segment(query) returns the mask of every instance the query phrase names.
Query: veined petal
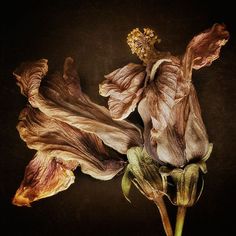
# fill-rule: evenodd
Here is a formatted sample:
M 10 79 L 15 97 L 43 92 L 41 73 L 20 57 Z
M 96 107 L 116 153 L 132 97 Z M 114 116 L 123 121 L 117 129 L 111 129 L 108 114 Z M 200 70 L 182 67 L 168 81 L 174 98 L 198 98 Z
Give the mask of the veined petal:
M 20 121 L 17 127 L 21 137 L 27 144 L 29 148 L 30 148 L 48 153 L 57 157 L 57 159 L 74 160 L 81 168 L 82 172 L 90 175 L 95 178 L 105 180 L 112 178 L 123 168 L 124 162 L 119 159 L 120 158 L 114 159 L 110 158 L 101 140 L 95 135 L 91 133 L 87 133 L 65 123 L 54 119 L 47 116 L 38 110 L 29 106 L 21 112 Z
M 197 69 L 199 69 L 205 66 L 210 66 L 212 62 L 218 58 L 220 53 L 221 48 L 224 44 L 225 45 L 229 38 L 229 33 L 226 29 L 225 25 L 221 24 L 214 24 L 211 28 L 201 33 L 193 38 L 188 45 L 184 56 L 182 61 L 183 69 L 183 77 L 188 80 L 191 80 L 191 72 L 192 68 Z
M 109 96 L 108 105 L 112 118 L 120 120 L 127 118 L 131 112 L 135 109 L 137 104 L 140 100 L 143 92 L 146 73 L 145 70 L 145 66 L 131 63 L 121 68 L 120 68 L 109 74 L 105 76 L 106 80 L 101 83 L 99 87 L 99 91 L 102 96 L 107 97 Z
M 102 180 L 108 180 L 115 176 L 124 166 L 124 161 L 117 158 L 113 159 L 110 158 L 101 140 L 94 134 L 84 132 L 63 122 L 54 119 L 47 116 L 37 109 L 36 109 L 29 106 L 20 113 L 20 121 L 17 127 L 21 137 L 27 144 L 29 148 L 32 148 L 38 150 L 35 156 L 26 169 L 24 179 L 14 198 L 13 203 L 17 205 L 28 205 L 33 201 L 53 195 L 68 188 L 74 180 L 73 170 L 78 166 L 81 166 L 81 171 L 92 176 L 93 177 Z
M 96 134 L 107 145 L 121 153 L 125 154 L 129 147 L 134 146 L 141 145 L 142 139 L 140 130 L 134 125 L 125 121 L 116 121 L 112 119 L 108 110 L 104 107 L 94 103 L 81 91 L 78 76 L 73 61 L 70 57 L 65 60 L 64 71 L 64 75 L 56 74 L 50 78 L 43 81 L 41 86 L 41 81 L 46 73 L 47 65 L 47 60 L 41 60 L 37 62 L 23 65 L 20 69 L 15 72 L 17 79 L 22 91 L 28 91 L 23 93 L 28 96 L 30 104 L 35 107 L 36 107 L 45 114 L 50 117 L 66 123 L 76 128 L 87 132 Z
M 209 145 L 208 137 L 205 126 L 202 119 L 201 114 L 200 106 L 198 100 L 194 87 L 192 85 L 189 97 L 190 112 L 186 126 L 185 134 L 186 150 L 186 157 L 188 161 L 199 158 L 200 159 L 202 159 L 208 151 Z
M 150 83 L 145 91 L 145 93 L 148 105 L 153 127 L 156 131 L 156 136 L 160 135 L 167 126 L 170 121 L 170 117 L 172 110 L 176 103 L 176 99 L 178 80 L 179 75 L 180 77 L 179 61 L 177 59 L 166 62 L 163 62 L 155 76 L 155 79 Z
M 18 190 L 17 191 L 13 200 L 13 204 L 20 206 L 30 206 L 31 202 L 53 195 L 68 188 L 74 181 L 74 177 L 73 172 L 70 170 L 76 167 L 76 166 L 70 164 L 70 168 L 63 163 L 64 162 L 59 162 L 54 158 L 50 156 L 43 152 L 37 152 L 34 158 L 29 164 L 26 168 L 25 175 L 23 180 Z

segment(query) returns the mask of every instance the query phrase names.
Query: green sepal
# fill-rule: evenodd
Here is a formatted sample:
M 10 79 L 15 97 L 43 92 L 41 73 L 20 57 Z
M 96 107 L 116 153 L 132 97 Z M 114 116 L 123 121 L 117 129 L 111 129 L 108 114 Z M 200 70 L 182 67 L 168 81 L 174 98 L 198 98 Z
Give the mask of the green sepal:
M 130 191 L 132 183 L 131 178 L 130 180 L 130 175 L 129 164 L 126 168 L 126 169 L 122 178 L 122 180 L 121 185 L 123 194 L 127 200 L 128 201 L 131 203 L 130 199 L 128 198 Z
M 197 202 L 200 197 L 203 190 L 204 185 L 203 174 L 207 172 L 205 162 L 201 161 L 199 163 L 195 163 L 189 164 L 183 168 L 178 168 L 172 169 L 165 166 L 162 166 L 159 170 L 163 180 L 163 184 L 167 187 L 166 193 L 165 193 L 172 203 L 173 204 L 179 206 L 189 207 L 193 205 Z
M 159 172 L 159 167 L 158 163 L 151 158 L 147 153 L 146 150 L 140 147 L 131 147 L 127 152 L 127 156 L 129 163 L 122 179 L 122 190 L 126 199 L 130 202 L 128 197 L 132 182 L 136 186 L 141 193 L 149 199 L 152 200 L 157 197 L 163 195 L 163 189 L 162 180 L 161 176 Z

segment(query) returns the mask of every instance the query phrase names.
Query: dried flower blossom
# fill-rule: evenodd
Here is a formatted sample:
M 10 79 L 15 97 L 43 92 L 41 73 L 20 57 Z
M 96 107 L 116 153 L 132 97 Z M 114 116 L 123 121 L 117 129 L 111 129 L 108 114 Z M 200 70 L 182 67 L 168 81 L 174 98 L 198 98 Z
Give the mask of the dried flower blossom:
M 126 118 L 138 105 L 138 111 L 144 123 L 144 149 L 139 147 L 129 149 L 127 154 L 129 163 L 122 181 L 122 187 L 126 199 L 132 182 L 147 198 L 155 202 L 159 209 L 166 235 L 171 236 L 172 231 L 165 205 L 163 201 L 155 201 L 166 195 L 173 204 L 178 206 L 175 231 L 175 236 L 181 236 L 187 207 L 193 206 L 200 197 L 203 187 L 203 176 L 206 172 L 206 161 L 210 156 L 213 145 L 209 142 L 205 126 L 202 119 L 200 107 L 195 89 L 192 80 L 192 71 L 209 65 L 219 57 L 220 49 L 228 41 L 229 33 L 221 23 L 216 25 L 194 37 L 187 46 L 186 51 L 182 57 L 177 57 L 170 54 L 158 52 L 154 46 L 157 38 L 152 30 L 146 29 L 143 34 L 138 29 L 134 29 L 128 36 L 128 44 L 131 48 L 132 53 L 136 53 L 146 67 L 145 76 L 139 76 L 139 83 L 135 83 L 135 89 L 132 89 L 132 69 L 127 66 L 117 70 L 126 72 L 121 76 L 112 72 L 100 86 L 107 91 L 104 95 L 109 96 L 108 104 L 110 112 L 113 118 L 120 119 Z M 148 165 L 145 157 L 154 158 Z M 124 99 L 124 94 L 128 94 L 129 99 Z M 122 86 L 123 81 L 130 86 Z M 115 103 L 115 108 L 109 105 Z M 119 102 L 117 98 L 121 98 Z
M 125 121 L 114 121 L 111 117 L 107 109 L 92 102 L 81 90 L 77 73 L 72 58 L 66 58 L 64 66 L 64 72 L 63 77 L 58 73 L 53 76 L 42 81 L 48 70 L 47 61 L 43 59 L 33 63 L 24 64 L 16 70 L 15 75 L 23 95 L 27 96 L 30 104 L 21 113 L 19 119 L 18 130 L 22 139 L 27 143 L 28 147 L 37 150 L 34 158 L 27 167 L 25 172 L 25 176 L 13 200 L 13 204 L 30 206 L 30 202 L 53 195 L 68 188 L 74 181 L 73 171 L 78 165 L 83 172 L 90 175 L 95 178 L 103 180 L 107 180 L 113 178 L 124 167 L 125 161 L 117 157 L 110 158 L 107 148 L 106 150 L 104 143 L 121 153 L 126 153 L 128 149 L 134 145 L 142 145 L 142 140 L 141 133 L 136 126 Z
M 29 206 L 31 202 L 53 195 L 68 188 L 74 181 L 73 170 L 79 166 L 83 172 L 95 178 L 103 180 L 111 179 L 126 166 L 122 181 L 122 189 L 127 200 L 132 183 L 138 188 L 141 193 L 157 205 L 161 215 L 163 225 L 167 236 L 174 236 L 163 198 L 167 196 L 171 202 L 178 207 L 175 232 L 175 236 L 181 236 L 187 207 L 193 206 L 199 198 L 203 189 L 203 175 L 207 172 L 206 161 L 210 156 L 213 146 L 209 141 L 204 123 L 202 119 L 200 107 L 195 89 L 192 80 L 192 71 L 209 65 L 219 57 L 220 49 L 228 41 L 229 35 L 223 24 L 215 24 L 209 29 L 194 37 L 188 45 L 182 57 L 173 56 L 168 52 L 158 52 L 154 45 L 161 41 L 152 29 L 145 28 L 143 34 L 137 27 L 128 35 L 127 42 L 133 52 L 143 61 L 142 65 L 130 63 L 105 76 L 105 80 L 99 85 L 99 91 L 102 96 L 109 97 L 108 102 L 109 111 L 105 108 L 94 103 L 82 92 L 73 59 L 69 58 L 65 60 L 63 75 L 56 74 L 50 78 L 42 80 L 48 72 L 47 60 L 42 59 L 36 62 L 22 65 L 15 73 L 22 94 L 28 97 L 29 104 L 20 114 L 18 128 L 21 138 L 27 143 L 28 147 L 37 150 L 35 156 L 26 169 L 24 178 L 13 200 L 13 204 Z M 143 121 L 144 127 L 143 133 L 134 125 L 124 120 L 137 107 Z M 119 153 L 127 154 L 128 163 L 117 155 L 110 157 L 109 150 L 105 145 L 114 149 Z
M 167 190 L 166 181 L 162 181 L 162 177 L 159 171 L 160 165 L 147 154 L 146 150 L 141 147 L 131 147 L 127 152 L 128 164 L 122 179 L 122 185 L 121 183 L 123 193 L 127 200 L 130 201 L 128 198 L 132 183 L 136 186 L 143 195 L 156 204 L 159 210 L 165 231 L 167 236 L 172 236 L 173 234 L 166 207 L 163 198 Z
M 183 57 L 179 57 L 173 56 L 168 53 L 158 53 L 154 47 L 150 49 L 155 55 L 156 62 L 152 62 L 154 57 L 150 57 L 149 62 L 146 57 L 143 62 L 147 65 L 145 83 L 141 83 L 144 79 L 140 77 L 140 82 L 139 86 L 135 87 L 135 91 L 144 91 L 138 96 L 142 99 L 136 100 L 138 110 L 144 122 L 144 139 L 146 149 L 150 155 L 161 163 L 165 163 L 177 167 L 181 167 L 194 160 L 198 160 L 202 159 L 210 147 L 205 127 L 201 116 L 201 112 L 194 86 L 191 79 L 192 69 L 199 69 L 204 66 L 209 66 L 213 61 L 219 57 L 221 47 L 227 42 L 229 35 L 224 25 L 216 24 L 213 27 L 194 37 L 190 42 Z M 132 77 L 127 76 L 131 73 L 131 69 L 130 72 L 126 71 L 126 75 L 120 78 L 117 76 L 115 82 L 111 80 L 105 80 L 101 86 L 103 86 L 109 83 L 109 87 L 105 94 L 111 94 L 108 103 L 114 103 L 113 90 L 113 86 L 123 88 L 116 92 L 116 98 L 127 92 L 127 88 L 121 86 L 121 81 L 125 80 L 127 84 L 132 84 Z M 145 42 L 145 34 L 143 34 L 136 28 L 128 37 L 128 41 L 132 51 L 140 55 L 141 50 L 138 45 L 145 50 L 147 45 L 152 44 L 153 40 Z M 118 117 L 123 118 L 128 116 L 127 109 L 124 109 L 126 100 L 122 103 L 116 103 L 116 111 L 119 110 Z M 109 107 L 111 114 L 115 113 L 113 107 Z M 147 32 L 153 34 L 152 30 Z M 131 104 L 130 100 L 126 105 Z M 134 103 L 131 109 L 134 110 Z

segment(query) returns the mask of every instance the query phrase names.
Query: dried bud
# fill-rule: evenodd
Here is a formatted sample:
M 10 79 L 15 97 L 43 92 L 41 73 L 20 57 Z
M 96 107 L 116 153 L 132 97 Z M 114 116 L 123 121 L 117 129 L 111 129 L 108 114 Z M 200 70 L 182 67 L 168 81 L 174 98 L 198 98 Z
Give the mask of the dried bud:
M 180 168 L 171 169 L 165 166 L 160 167 L 160 172 L 163 178 L 163 182 L 165 182 L 167 186 L 167 192 L 166 194 L 171 202 L 175 205 L 179 206 L 190 207 L 196 203 L 200 197 L 203 189 L 204 183 L 202 175 L 207 172 L 205 162 L 198 162 L 200 163 L 188 164 L 184 169 Z
M 128 160 L 129 162 L 122 180 L 122 189 L 125 197 L 129 201 L 128 197 L 131 186 L 131 182 L 138 188 L 140 192 L 150 200 L 154 200 L 162 196 L 164 191 L 162 183 L 162 179 L 159 173 L 159 167 L 158 163 L 151 158 L 143 148 L 139 147 L 134 147 L 129 149 L 127 153 Z

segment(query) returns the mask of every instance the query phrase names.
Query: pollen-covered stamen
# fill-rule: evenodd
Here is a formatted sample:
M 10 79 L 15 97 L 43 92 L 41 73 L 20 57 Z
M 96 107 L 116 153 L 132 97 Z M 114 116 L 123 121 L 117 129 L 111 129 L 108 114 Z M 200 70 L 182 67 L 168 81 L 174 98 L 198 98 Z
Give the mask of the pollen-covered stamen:
M 137 54 L 137 55 L 142 61 L 146 62 L 151 59 L 152 55 L 155 54 L 155 49 L 154 47 L 155 43 L 159 43 L 161 41 L 160 40 L 153 30 L 152 30 L 149 28 L 144 28 L 142 33 L 139 29 L 140 28 L 135 28 L 135 29 L 131 31 L 128 35 L 127 40 L 127 42 L 131 49 L 132 53 L 133 54 Z

